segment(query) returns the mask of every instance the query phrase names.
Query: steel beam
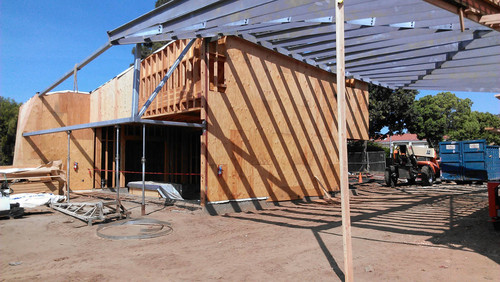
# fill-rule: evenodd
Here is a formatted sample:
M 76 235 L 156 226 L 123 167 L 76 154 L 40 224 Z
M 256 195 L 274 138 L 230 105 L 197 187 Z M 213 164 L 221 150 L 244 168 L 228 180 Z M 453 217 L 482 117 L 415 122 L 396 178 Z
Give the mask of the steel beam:
M 205 125 L 198 123 L 179 122 L 171 121 L 154 120 L 150 119 L 145 119 L 144 118 L 134 121 L 137 123 L 144 124 L 161 125 L 179 127 L 185 127 L 198 128 L 202 129 L 205 128 Z
M 141 44 L 136 44 L 134 56 L 134 62 L 133 85 L 132 106 L 131 112 L 131 116 L 132 118 L 136 116 L 137 115 L 139 100 L 140 75 L 140 71 L 141 65 L 140 67 L 141 59 L 140 55 L 141 51 Z
M 145 212 L 145 181 L 146 161 L 146 124 L 142 124 L 142 140 L 143 146 L 141 163 L 142 165 L 142 195 L 141 210 L 141 214 L 143 217 L 146 213 Z
M 432 73 L 433 75 L 438 74 L 444 74 L 461 73 L 465 73 L 470 72 L 468 73 L 483 72 L 498 72 L 500 68 L 496 65 L 492 64 L 489 65 L 477 65 L 473 66 L 453 67 L 448 67 L 444 68 L 434 69 Z
M 368 76 L 380 74 L 387 74 L 402 73 L 410 71 L 424 71 L 434 69 L 436 65 L 435 63 L 424 63 L 426 64 L 414 65 L 404 66 L 388 68 L 383 68 L 360 70 L 355 71 L 353 70 L 352 72 L 359 74 L 363 76 Z M 348 69 L 346 69 L 350 72 L 352 71 Z
M 119 211 L 121 206 L 120 199 L 120 183 L 119 178 L 120 170 L 119 172 L 120 164 L 120 125 L 115 125 L 116 133 L 116 145 L 115 166 L 115 179 L 116 199 L 116 210 Z
M 370 77 L 371 79 L 375 79 L 379 81 L 382 81 L 388 78 L 397 78 L 405 76 L 416 76 L 416 77 L 427 74 L 427 70 L 420 70 L 418 71 L 402 71 L 390 73 L 376 74 L 369 75 L 365 75 L 366 77 Z
M 76 68 L 73 68 L 64 75 L 61 78 L 41 92 L 38 93 L 38 97 L 45 94 L 56 87 L 64 81 L 75 73 L 75 69 L 77 71 L 81 69 L 89 63 L 107 50 L 112 46 L 110 43 L 106 43 L 106 44 L 93 53 L 88 57 L 78 64 L 77 64 Z
M 500 64 L 500 55 L 491 55 L 493 56 L 488 56 L 472 58 L 462 59 L 454 59 L 446 62 L 442 64 L 441 68 L 458 67 L 474 66 L 483 65 L 496 65 L 498 68 L 498 64 Z
M 182 16 L 187 15 L 200 8 L 200 2 L 184 0 L 182 1 L 174 1 L 172 0 L 161 6 L 129 22 L 113 30 L 108 32 L 109 41 L 112 42 L 143 30 L 155 25 L 170 21 Z M 205 0 L 203 4 L 207 6 L 218 3 L 224 0 Z
M 347 70 L 354 73 L 359 72 L 375 70 L 379 70 L 384 71 L 385 69 L 389 70 L 399 66 L 403 67 L 408 66 L 419 66 L 427 64 L 433 64 L 441 62 L 446 61 L 447 55 L 445 54 L 438 54 L 438 55 L 419 57 L 411 59 L 406 59 L 399 61 L 399 60 L 384 62 L 376 63 L 372 65 L 370 64 L 364 65 L 352 66 L 348 64 L 347 66 Z
M 129 117 L 128 118 L 124 118 L 112 120 L 96 122 L 91 123 L 81 124 L 56 128 L 49 129 L 24 133 L 23 132 L 23 137 L 24 137 L 47 134 L 60 132 L 64 132 L 70 130 L 76 130 L 90 128 L 94 128 L 110 126 L 120 124 L 122 124 L 131 123 L 135 121 Z
M 473 84 L 469 84 L 467 85 L 459 85 L 461 86 L 456 85 L 450 86 L 452 87 L 445 88 L 441 85 L 419 86 L 413 86 L 403 87 L 404 89 L 417 90 L 426 90 L 447 91 L 454 91 L 475 92 L 485 92 L 496 93 L 500 92 L 500 87 L 495 88 L 485 87 L 484 88 L 484 84 L 477 85 Z
M 349 67 L 352 66 L 356 66 L 381 63 L 392 61 L 400 61 L 403 65 L 405 60 L 409 58 L 426 57 L 435 57 L 431 55 L 442 54 L 446 54 L 450 52 L 455 52 L 459 50 L 459 43 L 452 43 L 450 44 L 425 48 L 392 54 L 388 54 L 381 56 L 376 56 L 372 58 L 366 58 L 354 61 L 348 62 L 345 64 Z
M 469 40 L 472 40 L 474 36 L 470 33 L 464 33 L 452 31 L 451 30 L 450 34 L 443 34 L 443 37 L 429 39 L 414 43 L 410 44 L 405 44 L 386 48 L 382 48 L 374 50 L 346 56 L 346 60 L 350 61 L 363 58 L 370 57 L 378 56 L 388 54 L 392 54 L 400 52 L 407 52 L 410 50 L 416 50 L 430 46 L 435 46 L 440 47 L 440 45 L 451 44 L 458 42 Z
M 424 77 L 421 81 L 432 80 L 457 80 L 457 84 L 465 79 L 471 79 L 475 80 L 480 79 L 497 79 L 496 81 L 500 82 L 500 73 L 498 72 L 463 72 L 461 73 L 457 73 L 435 74 L 431 74 Z
M 66 183 L 66 187 L 67 203 L 70 203 L 70 166 L 71 168 L 70 159 L 70 146 L 71 130 L 67 130 L 67 162 Z
M 143 124 L 149 124 L 169 126 L 182 127 L 200 128 L 204 128 L 204 125 L 197 123 L 178 122 L 172 121 L 164 121 L 158 120 L 142 119 L 136 120 L 129 117 L 128 118 L 124 118 L 97 122 L 68 126 L 43 130 L 24 133 L 21 136 L 25 137 L 56 133 L 60 132 L 64 132 L 70 130 L 77 130 L 91 128 L 95 128 L 111 126 L 123 124 L 130 124 L 134 123 Z

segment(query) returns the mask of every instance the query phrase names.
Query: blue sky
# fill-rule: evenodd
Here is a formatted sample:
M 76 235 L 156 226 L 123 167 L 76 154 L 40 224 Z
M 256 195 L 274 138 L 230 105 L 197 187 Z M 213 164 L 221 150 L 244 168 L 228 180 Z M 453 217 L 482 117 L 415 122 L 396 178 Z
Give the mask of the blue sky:
M 68 0 L 0 0 L 0 96 L 12 98 L 18 102 L 25 102 L 37 92 L 45 89 L 73 67 L 107 42 L 107 31 L 114 29 L 123 24 L 130 21 L 154 8 L 155 0 L 104 0 L 98 1 Z M 134 61 L 131 53 L 132 45 L 126 46 L 114 46 L 88 65 L 78 72 L 78 90 L 83 91 L 92 91 L 124 70 Z M 469 98 L 474 102 L 472 110 L 500 114 L 500 100 L 493 97 L 494 93 L 452 92 L 461 98 Z M 73 89 L 73 78 L 69 79 L 52 91 Z M 428 94 L 432 95 L 442 91 L 422 91 L 418 98 Z

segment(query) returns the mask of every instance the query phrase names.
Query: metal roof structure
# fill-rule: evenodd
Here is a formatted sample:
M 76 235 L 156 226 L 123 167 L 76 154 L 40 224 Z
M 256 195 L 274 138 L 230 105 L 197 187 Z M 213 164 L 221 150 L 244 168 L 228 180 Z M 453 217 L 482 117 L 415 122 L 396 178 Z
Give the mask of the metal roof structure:
M 345 65 L 348 76 L 390 88 L 423 89 L 487 92 L 500 92 L 500 33 L 495 28 L 496 21 L 488 22 L 493 28 L 484 25 L 421 0 L 392 0 L 384 1 L 362 0 L 345 0 Z M 189 1 L 184 0 L 174 0 L 134 20 L 108 32 L 110 43 L 114 45 L 231 35 L 238 36 L 309 64 L 335 73 L 335 0 L 304 0 L 300 1 L 278 0 L 254 0 L 250 1 L 222 0 Z M 490 4 L 494 8 L 498 7 L 497 14 L 500 9 L 499 4 Z

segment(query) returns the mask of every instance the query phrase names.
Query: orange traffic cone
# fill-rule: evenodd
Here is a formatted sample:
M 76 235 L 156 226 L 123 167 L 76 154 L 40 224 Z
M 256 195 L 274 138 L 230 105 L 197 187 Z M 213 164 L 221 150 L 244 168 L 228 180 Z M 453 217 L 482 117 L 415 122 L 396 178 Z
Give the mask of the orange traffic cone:
M 360 171 L 359 176 L 358 183 L 363 183 L 362 175 Z

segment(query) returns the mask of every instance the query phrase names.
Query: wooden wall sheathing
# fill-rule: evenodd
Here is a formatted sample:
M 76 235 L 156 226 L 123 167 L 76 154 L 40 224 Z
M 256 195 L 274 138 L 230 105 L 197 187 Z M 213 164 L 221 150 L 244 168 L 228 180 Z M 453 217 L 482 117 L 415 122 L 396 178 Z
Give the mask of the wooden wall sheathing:
M 234 37 L 219 40 L 219 45 L 225 44 L 224 65 L 225 79 L 224 83 L 225 93 L 212 91 L 207 93 L 207 119 L 208 131 L 207 158 L 208 164 L 207 187 L 207 202 L 261 197 L 269 197 L 270 202 L 323 195 L 314 176 L 318 176 L 329 190 L 339 190 L 337 132 L 336 76 L 332 74 Z M 356 80 L 347 90 L 347 111 L 348 139 L 368 139 L 368 85 Z M 218 166 L 222 166 L 222 175 L 218 175 Z
M 90 95 L 86 94 L 67 92 L 63 92 L 40 96 L 36 95 L 20 107 L 13 165 L 15 167 L 37 166 L 56 160 L 61 160 L 63 164 L 63 170 L 67 170 L 67 134 L 64 132 L 27 137 L 23 137 L 22 133 L 85 123 L 89 122 Z M 90 189 L 93 185 L 93 174 L 88 171 L 93 168 L 94 152 L 94 134 L 92 129 L 85 129 L 72 132 L 70 145 L 71 163 L 70 186 L 72 190 Z M 78 162 L 78 172 L 73 169 L 73 162 Z
M 131 116 L 131 112 L 133 84 L 133 68 L 130 68 L 119 75 L 93 91 L 90 96 L 90 122 L 94 122 L 110 120 L 121 118 L 126 118 Z
M 201 40 L 198 40 L 191 48 L 173 73 L 143 116 L 150 118 L 158 118 L 173 114 L 177 114 L 190 111 L 201 108 L 200 52 Z M 188 43 L 185 39 L 173 43 L 167 46 L 163 49 L 149 56 L 141 62 L 141 67 L 139 99 L 139 109 L 142 107 L 152 93 Z

